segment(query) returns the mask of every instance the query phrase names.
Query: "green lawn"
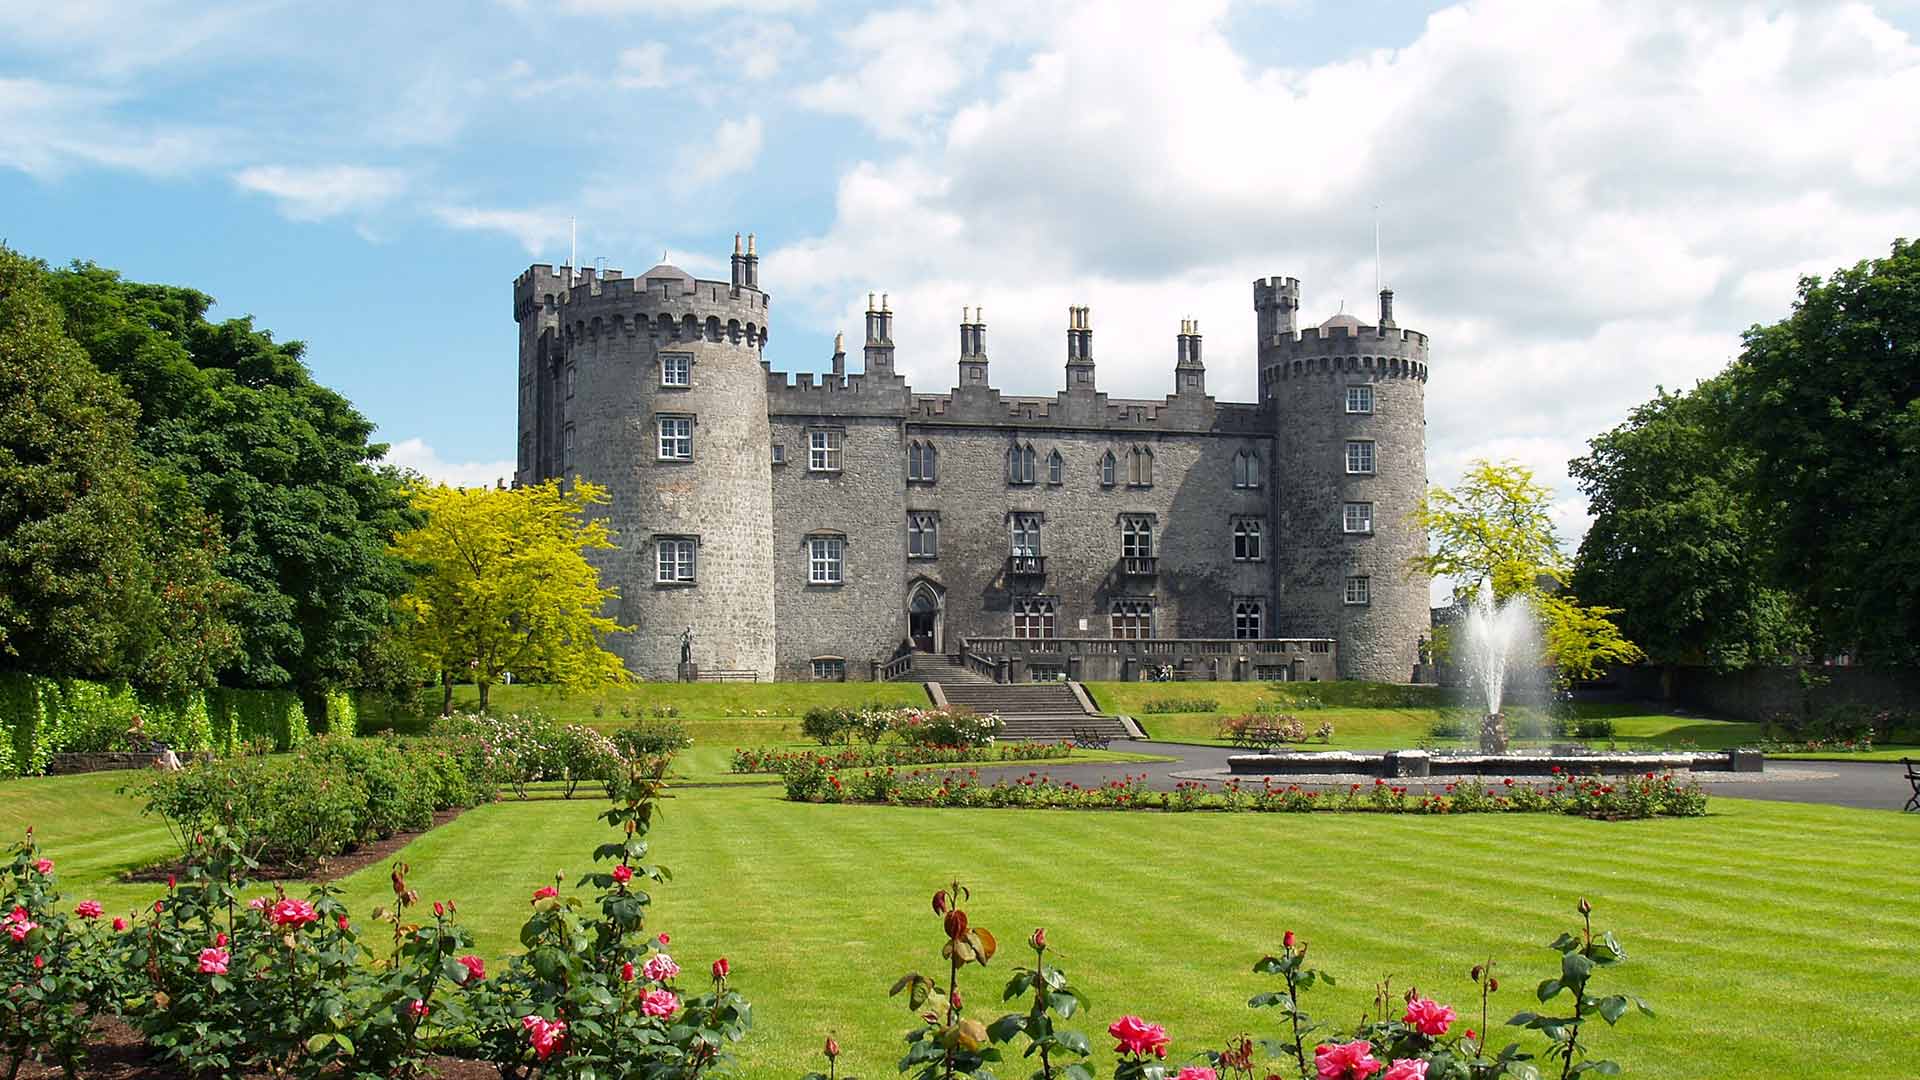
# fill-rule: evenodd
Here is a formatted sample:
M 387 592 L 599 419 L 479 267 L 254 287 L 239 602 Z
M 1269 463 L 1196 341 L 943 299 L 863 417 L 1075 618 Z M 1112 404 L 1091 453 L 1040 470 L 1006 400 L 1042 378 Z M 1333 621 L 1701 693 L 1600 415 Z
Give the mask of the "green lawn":
M 1312 995 L 1311 1011 L 1348 1020 L 1361 1012 L 1382 976 L 1466 1008 L 1466 967 L 1494 956 L 1505 984 L 1494 1009 L 1502 1017 L 1530 1005 L 1530 987 L 1556 965 L 1540 945 L 1573 923 L 1576 899 L 1589 895 L 1633 957 L 1605 985 L 1644 996 L 1660 1015 L 1597 1035 L 1596 1044 L 1638 1077 L 1831 1077 L 1825 1056 L 1843 1046 L 1850 1074 L 1891 1077 L 1911 1072 L 1911 1034 L 1920 1023 L 1920 977 L 1909 956 L 1920 931 L 1915 862 L 1920 816 L 1720 799 L 1708 818 L 1606 824 L 1561 818 L 1195 815 L 935 810 L 786 804 L 772 787 L 683 789 L 663 807 L 655 854 L 675 871 L 653 921 L 691 972 L 723 953 L 756 1006 L 757 1030 L 741 1056 L 746 1077 L 790 1077 L 806 1071 L 825 1031 L 838 1033 L 847 1073 L 889 1076 L 909 1015 L 884 990 L 901 971 L 937 967 L 938 930 L 926 899 L 954 874 L 976 890 L 971 914 L 1006 943 L 1001 960 L 962 983 L 978 1015 L 997 1015 L 998 989 L 1032 926 L 1047 925 L 1060 962 L 1093 999 L 1080 1028 L 1093 1035 L 1124 1010 L 1167 1024 L 1182 1055 L 1241 1031 L 1272 1033 L 1273 1017 L 1243 1007 L 1265 984 L 1248 969 L 1290 927 L 1312 943 L 1316 963 L 1341 981 Z M 603 834 L 596 800 L 509 802 L 480 808 L 402 851 L 423 898 L 455 898 L 490 956 L 510 952 L 531 891 L 562 870 L 572 881 Z M 0 785 L 0 830 L 36 822 L 71 894 L 97 895 L 115 911 L 155 895 L 157 888 L 108 883 L 110 873 L 167 852 L 165 833 L 112 791 L 124 775 L 22 780 Z M 347 879 L 356 912 L 387 901 L 384 865 Z

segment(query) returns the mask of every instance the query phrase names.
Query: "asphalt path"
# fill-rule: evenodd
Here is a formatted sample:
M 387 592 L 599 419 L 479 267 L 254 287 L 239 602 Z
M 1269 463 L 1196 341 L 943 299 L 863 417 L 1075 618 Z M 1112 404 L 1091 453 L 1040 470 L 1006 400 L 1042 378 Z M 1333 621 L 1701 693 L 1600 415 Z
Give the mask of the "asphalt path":
M 1716 796 L 1820 804 L 1898 812 L 1913 793 L 1900 762 L 1768 760 L 1762 774 L 1700 774 L 1709 793 Z M 1229 757 L 1245 751 L 1224 747 L 1135 740 L 1114 740 L 1111 750 L 1168 757 L 1171 761 L 1067 764 L 1030 763 L 1025 765 L 980 767 L 977 771 L 982 782 L 1016 778 L 1033 773 L 1089 787 L 1143 773 L 1150 789 L 1170 790 L 1184 778 L 1204 777 L 1226 771 Z M 1348 781 L 1330 781 L 1317 777 L 1287 777 L 1286 782 L 1306 787 L 1344 787 Z M 974 771 L 955 766 L 951 772 Z M 1246 778 L 1256 784 L 1259 777 Z

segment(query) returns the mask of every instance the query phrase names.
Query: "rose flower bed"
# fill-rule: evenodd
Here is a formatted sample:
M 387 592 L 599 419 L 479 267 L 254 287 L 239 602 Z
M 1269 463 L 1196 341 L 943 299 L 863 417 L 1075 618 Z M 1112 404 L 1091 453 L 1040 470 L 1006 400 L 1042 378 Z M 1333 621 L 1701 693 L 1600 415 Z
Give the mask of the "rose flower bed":
M 982 747 L 907 745 L 851 747 L 828 751 L 785 750 L 771 747 L 737 748 L 733 751 L 730 768 L 734 774 L 785 774 L 799 768 L 813 767 L 833 770 L 876 767 L 1053 760 L 1069 757 L 1075 747 L 1069 742 L 1050 743 L 1037 741 L 1011 743 Z
M 963 773 L 902 773 L 890 767 L 842 777 L 824 764 L 802 764 L 784 774 L 787 799 L 806 802 L 877 803 L 909 806 L 1248 812 L 1295 812 L 1332 811 L 1435 814 L 1456 813 L 1546 812 L 1610 819 L 1705 815 L 1708 797 L 1697 782 L 1654 773 L 1618 780 L 1566 776 L 1540 786 L 1507 778 L 1496 784 L 1449 784 L 1437 792 L 1418 793 L 1382 780 L 1325 790 L 1278 784 L 1270 778 L 1257 785 L 1231 780 L 1217 787 L 1199 781 L 1182 781 L 1169 793 L 1149 789 L 1145 773 L 1089 787 L 1037 773 L 983 785 L 976 769 Z

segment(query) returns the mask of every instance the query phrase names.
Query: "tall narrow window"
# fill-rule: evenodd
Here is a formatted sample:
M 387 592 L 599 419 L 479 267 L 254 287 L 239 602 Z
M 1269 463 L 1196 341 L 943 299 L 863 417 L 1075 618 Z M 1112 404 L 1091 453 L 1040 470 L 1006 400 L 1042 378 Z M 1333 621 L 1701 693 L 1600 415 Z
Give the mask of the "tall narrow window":
M 1350 414 L 1371 414 L 1374 410 L 1374 398 L 1373 387 L 1369 385 L 1354 385 L 1347 387 L 1346 406 L 1346 412 Z
M 1350 474 L 1372 474 L 1375 470 L 1375 444 L 1372 440 L 1346 442 L 1346 471 Z
M 1261 486 L 1261 464 L 1257 453 L 1243 450 L 1235 454 L 1233 461 L 1233 487 L 1238 488 L 1257 488 Z
M 1148 448 L 1143 446 L 1134 448 L 1129 454 L 1128 475 L 1128 485 L 1136 487 L 1150 487 L 1153 482 L 1153 452 Z
M 1369 502 L 1350 502 L 1343 505 L 1343 531 L 1350 534 L 1364 534 L 1373 532 L 1373 504 Z
M 817 537 L 809 540 L 809 584 L 841 584 L 844 579 L 844 539 L 837 537 Z
M 1017 444 L 1010 447 L 1007 454 L 1008 470 L 1008 483 L 1016 485 L 1029 485 L 1035 482 L 1035 452 L 1030 444 Z
M 565 369 L 565 395 L 569 400 L 575 396 L 577 379 L 577 372 L 576 365 L 569 363 Z
M 1100 462 L 1100 484 L 1108 488 L 1116 485 L 1117 461 L 1115 454 L 1111 451 L 1107 451 L 1103 455 Z
M 690 387 L 691 354 L 682 353 L 662 353 L 661 358 L 661 382 L 664 387 Z
M 934 512 L 915 512 L 908 515 L 908 554 L 910 558 L 935 558 L 938 554 L 939 534 L 939 515 Z
M 1366 576 L 1348 576 L 1345 583 L 1345 603 L 1349 605 L 1370 605 L 1370 578 Z
M 842 433 L 834 430 L 815 430 L 809 432 L 809 445 L 808 470 L 816 472 L 837 472 L 841 470 Z
M 1233 556 L 1236 561 L 1259 561 L 1263 559 L 1263 520 L 1254 518 L 1240 518 L 1233 522 Z
M 1018 513 L 1012 515 L 1010 520 L 1011 542 L 1010 554 L 1017 556 L 1036 556 L 1042 554 L 1041 545 L 1042 516 L 1038 514 Z
M 664 537 L 656 540 L 656 584 L 683 584 L 695 582 L 695 541 L 690 538 L 678 538 Z
M 1064 480 L 1064 460 L 1058 449 L 1050 451 L 1047 461 L 1047 484 L 1052 485 L 1061 485 Z
M 1012 611 L 1013 621 L 1013 637 L 1023 639 L 1048 639 L 1056 636 L 1056 603 L 1051 597 L 1031 597 L 1014 600 Z
M 933 444 L 916 441 L 909 443 L 909 463 L 908 480 L 915 482 L 933 483 L 937 478 L 937 451 Z
M 563 471 L 571 472 L 575 464 L 575 426 L 571 424 L 566 424 L 563 434 L 562 465 Z
M 1149 558 L 1153 556 L 1153 521 L 1149 517 L 1127 516 L 1122 520 L 1122 556 L 1128 558 Z
M 693 419 L 689 417 L 661 417 L 658 421 L 658 457 L 663 460 L 691 460 L 693 456 Z
M 1258 599 L 1242 598 L 1235 601 L 1233 606 L 1234 626 L 1234 637 L 1241 640 L 1256 639 L 1264 637 L 1264 602 Z
M 1120 599 L 1113 601 L 1110 610 L 1111 636 L 1116 639 L 1151 639 L 1153 635 L 1152 601 L 1148 599 Z

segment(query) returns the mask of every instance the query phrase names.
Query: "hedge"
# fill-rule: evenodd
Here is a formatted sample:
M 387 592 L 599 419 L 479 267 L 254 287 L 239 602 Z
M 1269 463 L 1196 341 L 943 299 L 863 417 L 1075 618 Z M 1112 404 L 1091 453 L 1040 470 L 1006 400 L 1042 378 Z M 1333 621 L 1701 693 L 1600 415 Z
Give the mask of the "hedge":
M 116 748 L 138 715 L 145 733 L 183 753 L 211 750 L 226 754 L 252 743 L 271 743 L 274 750 L 288 750 L 308 740 L 309 724 L 298 695 L 292 691 L 215 688 L 200 692 L 166 695 L 142 692 L 125 684 L 0 672 L 0 778 L 42 773 L 54 753 L 103 751 Z M 357 711 L 350 694 L 336 691 L 325 698 L 325 721 L 331 731 L 345 735 L 355 733 Z

